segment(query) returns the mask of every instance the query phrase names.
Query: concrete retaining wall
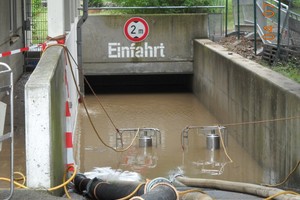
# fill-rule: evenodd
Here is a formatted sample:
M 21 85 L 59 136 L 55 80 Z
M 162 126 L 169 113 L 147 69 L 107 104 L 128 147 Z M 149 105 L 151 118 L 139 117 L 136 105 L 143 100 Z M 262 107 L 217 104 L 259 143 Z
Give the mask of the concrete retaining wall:
M 77 118 L 78 96 L 75 83 L 73 79 L 69 65 L 66 67 L 66 59 L 63 47 L 54 46 L 48 48 L 43 54 L 40 61 L 25 86 L 25 105 L 26 121 L 25 125 L 26 133 L 26 164 L 27 186 L 31 188 L 50 188 L 61 184 L 63 179 L 64 172 L 68 163 L 67 158 L 67 154 L 65 132 L 70 132 L 74 133 Z M 75 59 L 76 57 L 76 26 L 72 26 L 70 31 L 67 36 L 66 43 L 70 52 Z M 66 101 L 69 101 L 71 117 L 66 120 Z M 77 67 L 71 58 L 73 70 L 75 74 L 76 82 L 78 82 L 78 75 L 75 70 Z
M 64 142 L 65 117 L 64 108 L 66 96 L 64 80 L 64 71 L 65 61 L 61 47 L 50 47 L 42 57 L 36 69 L 32 74 L 25 87 L 25 110 L 27 123 L 26 124 L 26 172 L 28 179 L 27 186 L 35 188 L 42 187 L 49 188 L 56 183 L 60 183 L 62 179 L 58 180 L 58 178 L 63 178 L 64 164 L 64 149 L 63 140 Z
M 131 42 L 125 36 L 123 30 L 126 21 L 132 17 L 138 17 L 135 15 L 111 15 L 89 16 L 83 27 L 83 69 L 85 75 L 90 75 L 147 74 L 191 74 L 193 71 L 192 67 L 193 55 L 193 39 L 208 38 L 207 18 L 207 14 L 182 14 L 178 15 L 174 14 L 172 15 L 138 15 L 145 19 L 149 27 L 149 34 L 147 38 L 141 42 Z M 125 47 L 131 47 L 131 44 L 143 50 L 158 47 L 157 56 L 151 56 L 148 52 L 148 57 L 144 53 L 140 53 L 136 56 L 124 57 L 117 57 L 117 51 L 113 51 L 112 57 L 110 53 L 109 48 L 115 49 Z M 114 47 L 109 45 L 114 43 Z
M 294 119 L 281 120 L 273 122 L 260 122 L 258 121 L 293 117 L 300 116 L 300 84 L 293 81 L 273 71 L 234 53 L 231 53 L 219 45 L 214 43 L 209 40 L 195 40 L 194 47 L 194 71 L 193 90 L 195 94 L 201 101 L 226 127 L 226 123 L 230 134 L 265 168 L 263 180 L 266 182 L 276 183 L 282 181 L 293 168 L 300 159 L 300 153 L 299 149 L 300 143 L 300 118 Z M 288 183 L 289 187 L 294 188 L 299 188 L 299 178 L 300 174 L 298 170 L 296 175 L 292 176 Z M 240 125 L 236 124 L 242 122 L 256 122 L 258 123 Z

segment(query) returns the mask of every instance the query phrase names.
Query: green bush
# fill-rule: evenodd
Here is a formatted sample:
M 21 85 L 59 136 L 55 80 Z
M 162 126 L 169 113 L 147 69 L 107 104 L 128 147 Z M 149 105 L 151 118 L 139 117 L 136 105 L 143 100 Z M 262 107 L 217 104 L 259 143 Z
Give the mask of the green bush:
M 299 68 L 300 61 L 296 58 L 292 59 L 294 60 L 290 60 L 287 62 L 279 62 L 274 66 L 272 68 L 273 70 L 278 72 L 282 74 L 299 83 L 300 83 L 300 66 Z
M 300 7 L 300 0 L 293 0 L 292 2 L 292 6 L 299 7 Z
M 209 0 L 112 0 L 112 2 L 119 6 L 124 7 L 143 7 L 170 6 L 202 6 L 213 5 L 213 1 Z M 123 12 L 130 13 L 135 13 L 139 12 L 148 13 L 167 13 L 186 12 L 197 12 L 200 10 L 198 9 L 180 9 L 182 10 L 174 9 L 152 9 L 150 10 L 144 9 L 140 10 L 127 10 Z
M 32 4 L 40 4 L 41 6 L 41 0 L 32 0 Z
M 99 7 L 103 6 L 103 1 L 101 0 L 89 0 L 88 5 L 90 7 Z
M 189 6 L 204 6 L 213 5 L 212 1 L 213 2 L 214 1 L 208 0 L 184 0 L 184 4 L 182 5 Z
M 212 5 L 212 1 L 210 0 L 111 0 L 115 3 L 121 6 L 162 6 L 185 6 L 208 5 Z

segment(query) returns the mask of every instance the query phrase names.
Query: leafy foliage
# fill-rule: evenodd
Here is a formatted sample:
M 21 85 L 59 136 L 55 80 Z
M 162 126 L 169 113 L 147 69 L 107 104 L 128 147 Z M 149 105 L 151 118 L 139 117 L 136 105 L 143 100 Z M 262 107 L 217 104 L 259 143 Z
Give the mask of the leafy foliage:
M 209 0 L 113 0 L 113 2 L 121 6 L 162 6 L 188 6 L 205 5 L 211 5 L 213 1 Z
M 32 4 L 40 4 L 41 6 L 41 0 L 32 0 Z
M 33 17 L 34 17 L 39 14 L 39 13 L 44 12 L 45 8 L 45 7 L 42 6 L 42 0 L 32 0 L 32 13 Z
M 90 7 L 99 7 L 103 6 L 103 1 L 101 0 L 89 0 L 88 5 Z
M 160 7 L 167 6 L 202 6 L 213 5 L 213 1 L 211 0 L 112 0 L 113 2 L 119 6 L 124 7 L 155 7 L 162 6 Z M 181 11 L 172 9 L 168 10 L 164 9 L 163 10 L 159 9 L 154 9 L 152 10 L 144 10 L 141 12 L 146 13 L 166 13 L 187 12 L 197 12 L 196 10 L 186 9 Z M 133 13 L 140 12 L 136 10 L 130 11 L 126 10 L 127 14 L 129 12 Z
M 292 2 L 292 6 L 300 7 L 300 0 L 293 0 Z
M 287 61 L 289 62 L 278 62 L 273 68 L 272 66 L 272 70 L 276 71 L 282 74 L 299 83 L 300 83 L 300 66 L 299 68 L 300 61 L 295 58 L 292 60 Z

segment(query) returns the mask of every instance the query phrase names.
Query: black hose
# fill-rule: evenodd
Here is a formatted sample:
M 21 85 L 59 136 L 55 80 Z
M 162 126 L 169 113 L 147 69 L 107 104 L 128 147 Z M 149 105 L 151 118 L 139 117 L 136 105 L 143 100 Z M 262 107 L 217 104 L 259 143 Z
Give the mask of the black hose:
M 77 174 L 74 179 L 75 189 L 77 193 L 87 195 L 90 199 L 95 200 L 111 200 L 120 199 L 126 197 L 128 198 L 133 197 L 129 200 L 175 200 L 179 199 L 177 191 L 175 187 L 167 180 L 163 178 L 157 178 L 147 183 L 147 185 L 136 182 L 122 181 L 124 182 L 113 182 L 109 183 L 100 179 L 96 178 L 92 179 L 87 178 L 82 174 Z
M 94 179 L 93 179 L 91 183 L 87 189 L 87 191 L 89 195 L 92 199 L 111 200 L 119 199 L 130 195 L 134 196 L 138 195 L 139 196 L 143 194 L 144 192 L 144 186 L 139 188 L 135 193 L 134 191 L 139 186 L 135 183 L 128 182 L 124 183 L 125 182 L 117 183 L 108 183 L 96 178 Z
M 84 194 L 84 193 L 86 190 L 87 186 L 91 179 L 86 178 L 86 176 L 82 174 L 76 174 L 76 175 L 73 182 L 75 186 L 76 193 L 80 194 Z
M 159 183 L 155 185 L 154 185 L 150 191 L 138 197 L 137 196 L 130 199 L 131 200 L 177 200 L 178 198 L 178 194 L 175 188 L 171 185 L 167 183 Z

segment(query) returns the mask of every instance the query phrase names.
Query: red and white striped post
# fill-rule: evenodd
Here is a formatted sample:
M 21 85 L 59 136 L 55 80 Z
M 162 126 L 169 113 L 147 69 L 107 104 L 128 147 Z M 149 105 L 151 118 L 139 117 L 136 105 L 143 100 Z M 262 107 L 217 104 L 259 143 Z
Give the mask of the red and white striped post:
M 66 147 L 67 161 L 66 163 L 67 167 L 72 166 L 74 166 L 74 162 L 73 147 L 73 136 L 71 124 L 71 114 L 70 110 L 69 101 L 67 100 L 65 104 L 66 110 L 66 128 L 65 135 Z M 68 170 L 71 171 L 75 170 L 72 168 Z
M 66 101 L 65 106 L 66 124 L 65 138 L 66 142 L 66 151 L 67 161 L 66 163 L 67 167 L 74 166 L 74 162 L 73 145 L 73 135 L 72 130 L 73 132 L 72 124 L 70 106 L 70 100 L 69 95 L 70 97 L 69 91 L 69 87 L 67 77 L 67 69 L 65 69 L 65 75 L 64 77 L 65 81 L 67 98 Z M 74 168 L 72 167 L 68 170 L 70 171 L 74 171 Z M 66 66 L 67 68 L 67 64 L 66 62 Z

